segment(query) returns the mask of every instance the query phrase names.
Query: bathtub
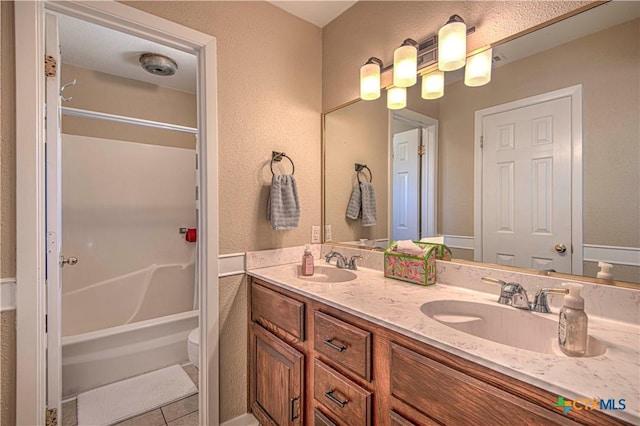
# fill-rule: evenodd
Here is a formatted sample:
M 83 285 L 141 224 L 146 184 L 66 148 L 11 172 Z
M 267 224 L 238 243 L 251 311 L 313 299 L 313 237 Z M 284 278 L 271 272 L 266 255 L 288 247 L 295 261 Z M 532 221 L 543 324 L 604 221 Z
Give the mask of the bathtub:
M 63 312 L 62 317 L 62 399 L 68 399 L 93 388 L 175 364 L 188 363 L 187 346 L 188 334 L 198 326 L 199 311 L 194 309 L 195 269 L 193 264 L 185 265 L 153 265 L 145 269 L 95 284 L 79 290 L 62 295 Z

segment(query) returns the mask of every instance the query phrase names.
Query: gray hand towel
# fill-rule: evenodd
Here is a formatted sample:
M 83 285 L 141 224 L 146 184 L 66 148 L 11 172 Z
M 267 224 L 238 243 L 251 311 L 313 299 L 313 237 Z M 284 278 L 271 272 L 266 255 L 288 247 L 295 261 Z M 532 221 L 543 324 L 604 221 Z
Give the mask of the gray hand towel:
M 362 200 L 361 195 L 360 184 L 356 183 L 353 188 L 348 204 L 346 214 L 347 218 L 353 219 L 357 219 L 360 215 L 361 211 L 361 206 Z
M 362 202 L 361 213 L 362 221 L 361 226 L 372 226 L 376 225 L 377 218 L 375 193 L 373 185 L 369 182 L 361 182 L 360 184 L 361 198 Z
M 296 181 L 293 175 L 273 175 L 267 207 L 267 218 L 271 223 L 273 230 L 286 230 L 297 229 L 300 215 L 300 207 Z

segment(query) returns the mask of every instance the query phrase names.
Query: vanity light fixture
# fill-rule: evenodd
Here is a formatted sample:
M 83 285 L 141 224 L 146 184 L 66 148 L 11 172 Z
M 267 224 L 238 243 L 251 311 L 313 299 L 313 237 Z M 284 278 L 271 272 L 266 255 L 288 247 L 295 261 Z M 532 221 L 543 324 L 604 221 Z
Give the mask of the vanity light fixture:
M 412 87 L 417 81 L 417 63 L 418 43 L 414 40 L 408 37 L 394 52 L 393 77 L 393 84 L 397 87 Z
M 430 100 L 437 99 L 443 96 L 444 92 L 444 72 L 442 71 L 436 70 L 422 76 L 421 95 L 422 99 Z
M 374 100 L 380 98 L 380 71 L 383 64 L 381 60 L 375 57 L 371 57 L 360 69 L 360 98 L 363 100 Z
M 406 107 L 407 96 L 406 92 L 406 88 L 402 87 L 393 87 L 387 90 L 387 108 L 392 110 L 396 110 L 401 109 Z
M 491 78 L 492 60 L 492 47 L 486 50 L 469 57 L 465 69 L 464 85 L 472 87 L 476 87 L 484 85 L 490 82 Z
M 466 38 L 467 34 L 466 25 L 463 19 L 455 13 L 449 19 L 447 23 L 439 30 L 438 37 L 438 69 L 442 71 L 453 71 L 461 68 L 465 66 L 466 58 Z

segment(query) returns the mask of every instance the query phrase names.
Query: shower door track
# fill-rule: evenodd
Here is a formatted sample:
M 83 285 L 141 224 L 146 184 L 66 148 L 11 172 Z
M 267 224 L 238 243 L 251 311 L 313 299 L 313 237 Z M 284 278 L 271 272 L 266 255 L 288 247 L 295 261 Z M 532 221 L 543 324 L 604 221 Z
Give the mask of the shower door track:
M 143 126 L 161 129 L 177 131 L 186 133 L 197 134 L 199 130 L 196 128 L 161 122 L 136 118 L 100 112 L 86 110 L 69 107 L 61 107 L 61 111 L 63 115 L 76 116 L 80 117 L 98 119 L 123 123 Z

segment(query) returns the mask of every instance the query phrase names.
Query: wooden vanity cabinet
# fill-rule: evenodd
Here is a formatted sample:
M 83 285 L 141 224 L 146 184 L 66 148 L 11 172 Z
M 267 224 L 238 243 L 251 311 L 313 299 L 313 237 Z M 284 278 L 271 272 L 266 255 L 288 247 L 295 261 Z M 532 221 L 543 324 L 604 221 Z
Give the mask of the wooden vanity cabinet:
M 597 410 L 572 410 L 566 415 L 554 407 L 559 396 L 485 367 L 285 289 L 251 278 L 249 289 L 249 406 L 261 424 L 294 425 L 386 426 L 485 425 L 630 425 Z

